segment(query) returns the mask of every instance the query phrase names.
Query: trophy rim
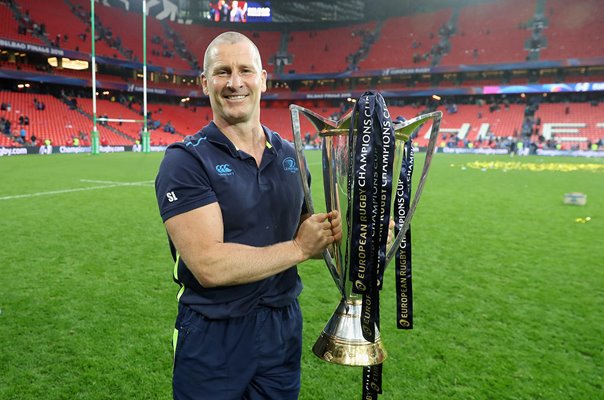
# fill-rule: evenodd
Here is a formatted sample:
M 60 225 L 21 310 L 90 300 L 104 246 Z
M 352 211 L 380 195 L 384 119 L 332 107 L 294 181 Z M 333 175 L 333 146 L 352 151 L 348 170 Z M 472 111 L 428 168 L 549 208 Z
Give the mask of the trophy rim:
M 352 297 L 346 300 L 341 300 L 337 308 L 313 346 L 312 350 L 315 355 L 325 361 L 335 364 L 353 366 L 367 366 L 380 364 L 387 358 L 387 353 L 381 338 L 380 332 L 376 325 L 374 342 L 367 341 L 362 335 L 360 322 L 362 303 L 360 299 Z
M 353 115 L 354 109 L 349 110 L 337 120 L 325 117 L 307 108 L 294 104 L 289 105 L 290 114 L 294 111 L 304 114 L 310 122 L 314 125 L 317 130 L 317 134 L 322 137 L 339 136 L 349 135 L 350 127 L 343 127 L 345 123 L 349 122 Z M 397 140 L 408 141 L 412 131 L 428 122 L 429 120 L 438 121 L 442 120 L 443 115 L 442 111 L 438 110 L 419 115 L 404 121 L 392 121 L 394 131 Z M 294 137 L 297 131 L 294 128 Z M 403 129 L 409 132 L 403 133 Z
M 355 341 L 345 340 L 335 336 L 322 332 L 314 345 L 312 350 L 315 355 L 324 361 L 335 364 L 351 366 L 369 366 L 382 364 L 388 356 L 380 336 L 378 335 L 375 342 L 373 343 L 362 340 Z

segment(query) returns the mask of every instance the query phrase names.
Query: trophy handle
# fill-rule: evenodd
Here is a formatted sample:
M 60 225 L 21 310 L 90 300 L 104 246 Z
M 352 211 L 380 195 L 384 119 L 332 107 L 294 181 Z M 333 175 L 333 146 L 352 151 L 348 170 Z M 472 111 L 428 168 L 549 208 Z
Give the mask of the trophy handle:
M 411 133 L 420 127 L 430 119 L 433 119 L 429 142 L 422 172 L 414 198 L 404 222 L 404 223 L 386 255 L 386 267 L 394 256 L 404 237 L 409 227 L 417 206 L 427 178 L 427 176 L 435 149 L 441 120 L 443 115 L 441 111 L 436 111 L 430 113 L 424 114 L 412 119 L 399 123 L 393 124 L 397 133 L 397 137 L 405 132 Z
M 299 166 L 300 174 L 299 174 L 301 181 L 308 212 L 314 214 L 314 206 L 307 178 L 307 165 L 303 150 L 299 113 L 301 110 L 319 132 L 323 131 L 326 127 L 330 126 L 329 121 L 301 107 L 294 105 L 290 105 L 290 110 L 293 128 L 297 162 Z M 331 255 L 327 249 L 323 251 L 322 255 L 327 265 L 329 271 L 341 294 L 343 299 L 346 299 L 346 295 L 343 281 L 346 277 L 341 277 Z

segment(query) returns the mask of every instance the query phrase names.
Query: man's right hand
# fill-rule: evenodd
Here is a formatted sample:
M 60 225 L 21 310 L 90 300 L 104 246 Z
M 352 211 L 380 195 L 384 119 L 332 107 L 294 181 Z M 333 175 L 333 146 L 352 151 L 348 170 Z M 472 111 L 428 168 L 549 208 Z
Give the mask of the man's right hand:
M 332 219 L 337 218 L 337 212 L 334 211 L 330 213 L 320 213 L 314 214 L 304 220 L 301 224 L 295 237 L 294 242 L 301 251 L 305 260 L 323 252 L 327 246 L 331 244 L 337 239 L 334 235 L 335 232 L 332 228 Z

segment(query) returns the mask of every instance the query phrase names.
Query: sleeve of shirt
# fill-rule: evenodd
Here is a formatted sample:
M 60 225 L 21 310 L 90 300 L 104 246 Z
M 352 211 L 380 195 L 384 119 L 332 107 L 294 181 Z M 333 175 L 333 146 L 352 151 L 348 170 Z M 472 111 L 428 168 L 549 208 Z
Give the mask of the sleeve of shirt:
M 201 162 L 183 147 L 175 146 L 168 148 L 162 161 L 155 181 L 156 195 L 161 217 L 164 222 L 173 216 L 184 213 L 217 201 L 216 196 L 212 188 L 206 172 Z

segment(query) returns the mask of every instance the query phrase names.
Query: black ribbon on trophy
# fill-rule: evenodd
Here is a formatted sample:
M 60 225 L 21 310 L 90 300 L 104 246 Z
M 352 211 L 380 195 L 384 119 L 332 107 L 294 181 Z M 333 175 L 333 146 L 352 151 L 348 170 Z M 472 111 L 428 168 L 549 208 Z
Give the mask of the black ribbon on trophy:
M 413 329 L 413 323 L 412 273 L 412 254 L 411 229 L 410 226 L 396 252 L 396 262 L 397 314 L 397 329 Z M 412 141 L 411 139 L 405 143 L 405 151 L 396 193 L 395 202 L 396 206 L 395 223 L 395 236 L 398 234 L 404 223 L 408 213 L 411 200 L 411 194 L 412 178 L 414 163 L 414 157 Z
M 350 153 L 349 161 L 348 192 L 352 194 L 349 198 L 347 221 L 350 234 L 350 261 L 349 279 L 352 283 L 352 292 L 362 295 L 361 327 L 363 336 L 367 341 L 375 342 L 375 330 L 380 328 L 379 303 L 379 292 L 382 287 L 384 271 L 386 267 L 387 243 L 391 211 L 395 141 L 395 133 L 391 118 L 383 98 L 379 93 L 365 92 L 356 104 L 353 113 L 348 137 Z M 411 309 L 411 238 L 409 229 L 397 252 L 396 264 L 398 310 L 397 327 L 409 330 L 412 326 Z M 412 144 L 410 140 L 405 143 L 405 153 L 401 167 L 395 199 L 395 225 L 396 233 L 402 227 L 409 208 L 411 189 L 411 177 L 413 169 L 413 155 Z M 363 399 L 377 399 L 378 394 L 382 393 L 382 364 L 363 367 Z

